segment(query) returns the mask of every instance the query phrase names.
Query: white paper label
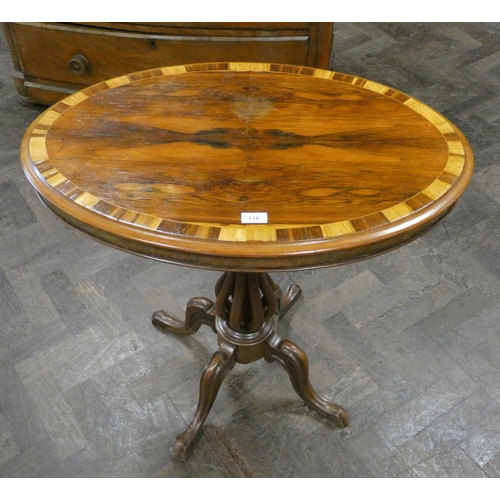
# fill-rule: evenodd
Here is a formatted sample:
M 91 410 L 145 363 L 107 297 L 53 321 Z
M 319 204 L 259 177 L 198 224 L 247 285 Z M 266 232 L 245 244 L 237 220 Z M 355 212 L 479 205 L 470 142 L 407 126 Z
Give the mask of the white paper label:
M 268 222 L 268 214 L 265 212 L 243 212 L 245 213 L 241 213 L 241 223 L 244 224 L 267 224 Z

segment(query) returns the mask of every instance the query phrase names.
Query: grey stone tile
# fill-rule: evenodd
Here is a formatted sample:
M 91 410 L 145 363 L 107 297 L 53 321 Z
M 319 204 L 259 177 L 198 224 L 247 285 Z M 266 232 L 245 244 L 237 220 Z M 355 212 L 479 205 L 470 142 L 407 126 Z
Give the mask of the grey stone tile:
M 472 317 L 478 315 L 481 311 L 491 309 L 492 305 L 498 302 L 495 295 L 474 286 L 448 302 L 443 306 L 404 330 L 400 335 L 401 342 L 406 346 L 409 351 L 414 351 L 420 348 L 427 342 L 429 338 L 436 339 L 443 333 L 453 330 Z
M 4 464 L 9 462 L 13 460 L 19 454 L 19 450 L 12 436 L 9 432 L 0 433 L 0 471 Z
M 445 350 L 470 376 L 479 381 L 497 373 L 500 366 L 500 341 L 497 335 L 489 340 L 485 339 L 474 347 L 460 335 L 454 332 L 448 332 L 441 335 L 438 341 Z
M 17 187 L 13 181 L 0 182 L 0 237 L 33 224 L 38 221 L 20 193 Z
M 63 321 L 71 331 L 77 332 L 91 326 L 93 322 L 92 316 L 74 288 L 64 273 L 60 270 L 56 270 L 46 275 L 42 276 L 41 281 L 42 286 L 45 291 L 51 298 L 55 308 Z
M 19 298 L 7 277 L 4 273 L 0 273 L 0 295 L 2 298 L 0 305 L 0 322 L 5 323 L 24 313 L 24 309 Z
M 445 413 L 460 401 L 460 397 L 449 384 L 440 381 L 420 395 L 419 395 L 394 411 L 386 414 L 383 420 L 374 426 L 374 430 L 381 439 L 386 443 L 396 446 L 400 445 L 412 437 L 433 422 L 437 418 Z
M 50 438 L 46 439 L 35 444 L 30 448 L 15 456 L 0 468 L 0 477 L 9 478 L 37 478 L 41 476 L 43 472 L 47 468 L 50 463 L 55 464 L 61 461 L 57 453 L 53 443 Z
M 500 451 L 500 424 L 497 417 L 484 421 L 482 428 L 473 433 L 459 445 L 480 467 L 485 467 L 488 462 L 494 458 Z
M 488 476 L 471 458 L 457 446 L 448 452 L 430 459 L 411 468 L 410 472 L 413 477 L 420 478 L 484 478 Z
M 412 463 L 407 461 L 405 465 L 414 465 L 421 461 L 427 461 L 427 457 L 433 457 L 447 453 L 475 435 L 481 434 L 485 424 L 491 419 L 495 419 L 500 409 L 498 402 L 485 391 L 481 389 L 460 402 L 410 439 L 410 444 L 407 442 L 397 447 L 396 456 L 404 455 L 405 448 L 419 450 L 420 459 Z
M 13 441 L 20 454 L 33 447 L 37 447 L 41 442 L 47 440 L 49 436 L 45 427 L 36 410 L 36 403 L 31 398 L 15 370 L 11 367 L 1 368 L 0 375 L 2 382 L 0 386 L 0 405 L 2 421 L 8 422 L 8 426 L 1 431 L 8 434 L 7 442 Z
M 474 391 L 479 387 L 478 382 L 457 362 L 444 350 L 439 342 L 429 338 L 422 347 L 414 352 L 420 359 L 433 373 L 437 375 L 440 380 L 445 381 L 455 390 L 457 394 L 464 396 L 468 395 Z
M 315 316 L 317 320 L 322 320 L 333 316 L 341 311 L 349 310 L 355 304 L 362 302 L 367 297 L 372 296 L 382 289 L 382 283 L 369 271 L 365 271 L 352 278 L 344 282 L 337 286 L 329 288 L 307 300 L 309 305 L 308 310 L 309 314 Z
M 87 446 L 87 442 L 78 424 L 72 411 L 54 380 L 50 376 L 44 375 L 23 384 L 32 401 L 36 402 L 37 413 L 45 427 L 59 458 L 63 461 L 74 453 L 83 449 Z
M 359 456 L 362 461 L 368 468 L 372 477 L 381 477 L 388 478 L 397 477 L 405 471 L 404 467 L 390 450 L 371 429 L 361 433 L 349 441 L 349 446 L 352 451 Z
M 7 276 L 21 304 L 23 309 L 34 325 L 41 327 L 58 321 L 60 317 L 54 305 L 52 300 L 43 288 L 37 275 L 29 267 L 26 266 L 8 271 Z

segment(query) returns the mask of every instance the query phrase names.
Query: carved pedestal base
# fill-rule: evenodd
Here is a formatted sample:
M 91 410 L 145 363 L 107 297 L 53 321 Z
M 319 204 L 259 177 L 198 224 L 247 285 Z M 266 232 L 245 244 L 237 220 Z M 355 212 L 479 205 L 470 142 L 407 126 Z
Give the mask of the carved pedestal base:
M 201 325 L 209 325 L 218 336 L 219 347 L 201 375 L 199 402 L 193 421 L 177 439 L 171 450 L 171 454 L 174 459 L 184 459 L 208 415 L 226 375 L 236 363 L 250 363 L 263 358 L 269 362 L 278 361 L 287 371 L 294 389 L 308 406 L 328 418 L 332 419 L 342 428 L 349 425 L 348 415 L 343 408 L 319 397 L 310 384 L 308 361 L 305 352 L 294 343 L 280 338 L 276 332 L 276 320 L 286 314 L 301 294 L 301 288 L 294 284 L 284 294 L 267 273 L 228 273 L 223 274 L 217 283 L 215 289 L 217 298 L 215 304 L 207 298 L 193 298 L 187 304 L 185 321 L 173 318 L 162 310 L 153 314 L 153 324 L 164 330 L 182 335 L 190 335 L 196 332 Z

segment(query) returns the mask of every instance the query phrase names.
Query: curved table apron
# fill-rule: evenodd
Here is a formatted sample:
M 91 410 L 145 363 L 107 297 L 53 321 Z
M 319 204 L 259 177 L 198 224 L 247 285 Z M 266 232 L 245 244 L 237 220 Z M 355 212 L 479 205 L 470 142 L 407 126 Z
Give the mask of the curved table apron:
M 345 427 L 349 421 L 344 409 L 319 397 L 310 385 L 306 355 L 298 346 L 277 336 L 276 320 L 288 311 L 301 293 L 297 284 L 283 293 L 267 273 L 346 264 L 385 252 L 411 241 L 433 227 L 449 213 L 469 183 L 473 170 L 473 154 L 464 136 L 449 120 L 418 100 L 392 88 L 355 76 L 306 67 L 255 63 L 209 63 L 153 69 L 109 80 L 75 93 L 49 108 L 30 126 L 22 142 L 21 155 L 25 173 L 45 205 L 61 219 L 83 233 L 113 247 L 160 261 L 224 271 L 215 288 L 216 302 L 200 297 L 189 300 L 184 321 L 159 310 L 152 320 L 160 328 L 183 335 L 193 334 L 202 325 L 209 325 L 219 337 L 219 347 L 201 377 L 199 404 L 193 421 L 175 443 L 171 454 L 176 458 L 184 458 L 208 414 L 226 373 L 236 362 L 249 363 L 261 358 L 279 362 L 287 369 L 294 387 L 306 404 Z

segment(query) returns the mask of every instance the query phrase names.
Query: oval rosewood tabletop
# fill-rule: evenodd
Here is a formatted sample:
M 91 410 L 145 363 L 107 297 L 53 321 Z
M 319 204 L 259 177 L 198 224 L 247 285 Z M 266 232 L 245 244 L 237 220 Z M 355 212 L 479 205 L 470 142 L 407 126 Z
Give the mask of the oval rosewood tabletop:
M 218 63 L 159 68 L 112 79 L 75 93 L 48 109 L 29 128 L 21 145 L 24 171 L 46 205 L 59 217 L 81 231 L 114 247 L 163 261 L 212 269 L 240 271 L 274 271 L 328 266 L 358 260 L 395 248 L 419 236 L 447 215 L 469 183 L 473 169 L 473 154 L 464 136 L 450 121 L 428 106 L 399 91 L 359 77 L 310 68 L 276 64 Z M 261 223 L 252 223 L 252 214 L 258 214 Z

